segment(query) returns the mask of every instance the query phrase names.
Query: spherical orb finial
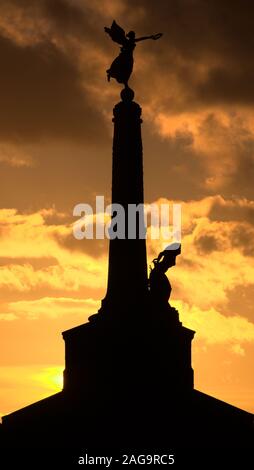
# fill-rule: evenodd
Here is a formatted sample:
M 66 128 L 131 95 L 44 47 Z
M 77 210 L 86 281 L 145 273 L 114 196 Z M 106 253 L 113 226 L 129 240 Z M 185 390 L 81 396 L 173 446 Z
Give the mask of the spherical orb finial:
M 134 92 L 131 88 L 127 87 L 126 87 L 121 91 L 120 95 L 123 102 L 131 102 L 134 98 Z

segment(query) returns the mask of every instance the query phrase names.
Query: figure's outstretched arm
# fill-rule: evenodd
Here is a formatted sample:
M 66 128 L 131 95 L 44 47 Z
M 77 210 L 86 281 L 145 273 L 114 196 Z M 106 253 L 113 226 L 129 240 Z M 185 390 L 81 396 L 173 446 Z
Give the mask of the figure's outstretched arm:
M 158 34 L 147 36 L 142 37 L 138 38 L 135 39 L 135 42 L 137 42 L 149 39 L 157 40 L 158 39 L 162 36 L 162 33 L 158 33 Z

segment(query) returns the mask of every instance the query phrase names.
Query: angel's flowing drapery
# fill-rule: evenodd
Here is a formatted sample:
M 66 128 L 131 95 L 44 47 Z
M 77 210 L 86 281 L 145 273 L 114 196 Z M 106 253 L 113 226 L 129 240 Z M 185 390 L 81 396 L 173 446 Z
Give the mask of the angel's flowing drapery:
M 111 28 L 105 28 L 105 31 L 109 34 L 113 41 L 118 43 L 122 45 L 120 54 L 116 58 L 112 63 L 110 67 L 107 71 L 108 81 L 111 78 L 115 78 L 118 82 L 126 85 L 132 72 L 133 68 L 133 51 L 136 46 L 135 43 L 135 35 L 128 38 L 125 34 L 124 30 L 113 21 Z

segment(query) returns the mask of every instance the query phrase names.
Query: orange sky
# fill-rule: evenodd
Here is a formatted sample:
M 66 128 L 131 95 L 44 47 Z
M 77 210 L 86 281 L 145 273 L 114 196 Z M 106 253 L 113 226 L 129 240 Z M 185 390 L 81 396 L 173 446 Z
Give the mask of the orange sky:
M 105 72 L 118 51 L 118 46 L 110 41 L 102 29 L 115 18 L 126 30 L 133 29 L 140 35 L 164 31 L 164 37 L 158 42 L 138 44 L 135 53 L 135 69 L 130 83 L 143 110 L 143 135 L 146 202 L 177 202 L 182 204 L 183 253 L 170 273 L 172 286 L 172 304 L 178 308 L 182 322 L 197 332 L 192 346 L 196 388 L 250 411 L 254 411 L 254 380 L 253 375 L 254 345 L 254 315 L 252 305 L 254 298 L 254 189 L 254 123 L 251 106 L 254 98 L 253 37 L 250 21 L 253 7 L 243 1 L 227 1 L 175 0 L 170 1 L 135 0 L 104 0 L 89 2 L 85 0 L 2 0 L 0 8 L 0 50 L 2 62 L 0 81 L 1 108 L 0 129 L 1 206 L 0 211 L 0 416 L 57 391 L 61 386 L 61 372 L 64 366 L 64 350 L 61 332 L 83 322 L 96 311 L 105 293 L 107 266 L 107 241 L 77 241 L 72 237 L 73 206 L 81 202 L 95 204 L 95 195 L 104 195 L 110 203 L 111 170 L 112 108 L 119 98 L 120 85 L 106 82 Z M 148 263 L 161 250 L 160 241 L 148 241 Z

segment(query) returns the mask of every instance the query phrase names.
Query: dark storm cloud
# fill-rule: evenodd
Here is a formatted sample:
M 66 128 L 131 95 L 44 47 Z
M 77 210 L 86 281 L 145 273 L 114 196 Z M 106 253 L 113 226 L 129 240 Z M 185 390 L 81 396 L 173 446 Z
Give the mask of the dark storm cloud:
M 231 236 L 231 240 L 232 248 L 239 248 L 242 252 L 244 256 L 254 257 L 254 232 L 253 228 L 247 228 L 245 224 L 240 224 L 232 230 Z
M 254 320 L 253 302 L 254 294 L 254 284 L 246 284 L 244 285 L 242 284 L 227 290 L 227 303 L 221 306 L 221 310 L 223 314 L 228 315 L 244 315 L 249 320 L 253 322 Z
M 254 71 L 253 56 L 254 42 L 253 27 L 254 3 L 247 0 L 189 0 L 158 1 L 148 0 L 131 0 L 127 3 L 134 8 L 143 7 L 145 14 L 141 23 L 137 25 L 139 33 L 149 32 L 159 28 L 164 34 L 160 46 L 156 49 L 157 65 L 155 72 L 157 75 L 172 70 L 185 91 L 189 93 L 192 106 L 194 102 L 201 104 L 212 103 L 234 103 L 251 104 L 254 99 Z M 203 69 L 203 75 L 200 69 L 201 64 Z
M 213 221 L 223 221 L 225 222 L 230 221 L 247 222 L 250 224 L 254 225 L 254 204 L 247 201 L 242 201 L 241 204 L 236 201 L 232 202 L 233 201 L 226 202 L 220 198 L 217 198 L 214 202 L 209 213 L 209 218 Z
M 101 142 L 106 134 L 103 117 L 95 109 L 82 85 L 83 78 L 75 54 L 72 55 L 56 45 L 51 38 L 42 36 L 39 41 L 21 44 L 11 38 L 0 36 L 0 55 L 1 59 L 0 92 L 1 111 L 0 116 L 0 138 L 4 140 L 32 141 L 41 138 L 49 138 L 94 141 L 99 125 Z M 62 0 L 57 0 L 53 2 L 45 1 L 38 2 L 37 6 L 41 5 L 41 11 L 34 11 L 36 18 L 41 15 L 45 21 L 54 22 L 55 30 L 60 29 L 68 34 L 77 32 L 85 27 L 85 16 L 80 10 L 71 6 Z M 26 6 L 26 14 L 33 14 L 34 2 L 12 2 L 11 5 Z
M 149 132 L 149 127 L 145 124 L 143 130 L 145 179 L 146 183 L 145 188 L 146 201 L 151 202 L 155 200 L 159 197 L 165 197 L 186 200 L 191 193 L 193 198 L 199 198 L 203 196 L 203 191 L 200 186 L 199 178 L 203 171 L 202 164 L 192 151 L 189 137 L 180 134 L 175 138 L 159 140 L 155 136 Z M 158 193 L 158 184 L 159 186 L 159 196 Z M 178 181 L 181 180 L 181 185 Z
M 34 46 L 21 47 L 4 38 L 0 38 L 0 55 L 1 59 L 0 92 L 1 109 L 0 118 L 0 135 L 3 139 L 18 138 L 22 140 L 32 140 L 42 137 L 66 138 L 81 139 L 85 138 L 91 140 L 96 132 L 95 125 L 103 124 L 85 99 L 81 89 L 80 78 L 77 70 L 66 56 L 52 44 L 48 43 L 38 44 Z
M 254 42 L 250 21 L 254 5 L 244 1 L 228 1 L 178 0 L 170 1 L 128 0 L 124 18 L 116 18 L 127 29 L 135 28 L 139 35 L 159 30 L 165 32 L 159 46 L 149 42 L 138 46 L 144 54 L 149 53 L 155 60 L 155 66 L 148 75 L 146 67 L 133 77 L 134 82 L 141 83 L 148 99 L 154 90 L 155 75 L 165 94 L 161 108 L 169 106 L 174 110 L 220 102 L 250 104 L 254 98 L 254 68 L 252 58 Z M 35 135 L 43 130 L 45 134 L 75 137 L 93 136 L 95 127 L 103 126 L 103 120 L 98 112 L 93 111 L 89 96 L 80 85 L 84 78 L 87 84 L 92 84 L 93 73 L 88 62 L 81 71 L 75 54 L 64 53 L 47 37 L 38 44 L 26 46 L 17 46 L 9 40 L 1 38 L 0 50 L 2 61 L 1 68 L 4 72 L 0 82 L 0 97 L 7 114 L 2 120 L 1 125 L 3 136 L 10 130 L 14 135 Z M 94 9 L 84 5 L 82 10 L 77 2 L 68 0 L 40 0 L 36 2 L 29 0 L 10 0 L 7 4 L 23 9 L 27 17 L 42 18 L 48 23 L 60 41 L 65 41 L 66 37 L 78 38 L 86 46 L 99 48 L 103 54 L 110 49 L 113 59 L 113 46 L 103 34 L 104 18 Z M 167 100 L 166 82 L 169 86 L 173 73 L 182 92 L 182 96 L 170 96 L 170 104 Z M 140 7 L 146 12 L 142 16 L 133 14 Z M 132 12 L 132 24 L 127 24 L 129 12 Z M 200 66 L 206 69 L 206 74 L 200 74 Z
M 237 0 L 229 2 L 225 0 L 218 1 L 190 0 L 157 1 L 149 0 L 128 0 L 126 18 L 115 18 L 124 24 L 125 30 L 135 28 L 140 35 L 159 30 L 165 32 L 159 46 L 148 43 L 137 46 L 156 58 L 155 69 L 150 71 L 150 75 L 146 75 L 145 89 L 153 88 L 154 76 L 161 74 L 169 84 L 169 73 L 174 74 L 185 95 L 184 106 L 198 104 L 225 102 L 250 104 L 254 99 L 254 67 L 252 58 L 254 43 L 251 20 L 254 12 L 254 3 L 247 1 Z M 5 42 L 6 54 L 2 43 L 1 52 L 5 56 L 11 52 L 6 71 L 7 77 L 10 71 L 10 62 L 16 60 L 17 89 L 21 90 L 25 81 L 32 94 L 30 101 L 24 87 L 24 98 L 28 108 L 31 103 L 36 103 L 35 94 L 39 71 L 42 76 L 39 82 L 41 88 L 36 90 L 43 96 L 44 107 L 40 101 L 37 106 L 44 116 L 47 100 L 50 106 L 51 99 L 55 97 L 50 109 L 53 113 L 50 123 L 54 124 L 53 128 L 63 128 L 64 112 L 74 118 L 73 128 L 79 134 L 79 117 L 84 118 L 87 110 L 82 101 L 89 99 L 79 87 L 80 72 L 71 57 L 64 57 L 56 47 L 52 52 L 50 57 L 45 58 L 48 54 L 49 44 L 42 44 L 32 51 L 28 48 L 17 48 L 15 54 Z M 64 42 L 65 36 L 78 37 L 84 41 L 88 41 L 91 46 L 95 45 L 103 51 L 109 49 L 110 44 L 103 35 L 103 18 L 95 9 L 86 7 L 80 8 L 78 4 L 69 0 L 40 0 L 36 2 L 29 0 L 10 0 L 8 4 L 23 8 L 31 16 L 40 16 L 48 22 L 54 31 L 59 33 Z M 6 83 L 1 83 L 2 94 L 12 94 L 15 84 L 12 80 L 12 88 L 6 88 Z M 135 8 L 144 10 L 144 15 L 135 17 Z M 127 24 L 128 12 L 132 12 L 132 24 Z M 84 71 L 88 82 L 92 80 L 92 76 Z M 54 105 L 62 110 L 55 116 Z M 207 71 L 203 74 L 200 73 L 200 65 Z M 145 81 L 141 70 L 138 79 Z M 58 91 L 56 84 L 60 82 L 62 76 L 62 82 Z M 23 101 L 17 101 L 17 105 L 23 106 Z M 177 104 L 171 101 L 172 109 Z M 24 78 L 19 84 L 18 77 Z M 23 71 L 18 67 L 24 64 Z M 4 61 L 1 68 L 6 67 Z M 73 113 L 76 105 L 77 112 Z
M 89 239 L 77 240 L 72 233 L 66 235 L 60 234 L 56 232 L 54 235 L 59 245 L 72 252 L 76 252 L 85 253 L 95 258 L 99 258 L 100 257 L 107 254 L 108 248 L 108 241 L 106 238 L 103 240 L 99 240 L 95 238 L 93 239 Z
M 224 230 L 223 227 L 218 227 L 216 231 L 210 232 L 208 228 L 206 232 L 205 232 L 196 236 L 194 239 L 194 245 L 200 255 L 208 255 L 215 251 L 227 252 L 236 249 L 240 251 L 244 256 L 249 257 L 254 257 L 254 231 L 253 227 L 245 223 L 240 222 L 236 224 L 233 224 L 230 230 Z
M 241 194 L 246 197 L 250 199 L 254 199 L 254 184 L 253 186 L 254 178 L 254 151 L 251 152 L 253 153 L 247 152 L 245 154 L 241 153 L 238 155 L 237 166 L 234 178 L 229 189 L 230 189 L 232 194 Z M 253 215 L 249 213 L 248 216 Z M 254 145 L 254 139 L 253 142 Z
M 77 6 L 72 0 L 6 0 L 2 0 L 2 4 L 21 8 L 27 17 L 32 16 L 33 19 L 40 17 L 53 24 L 55 28 L 68 34 L 72 33 L 75 36 L 80 33 L 83 37 L 90 30 L 89 23 L 87 20 L 87 16 L 84 11 Z
M 55 25 L 59 29 L 67 32 L 76 35 L 80 33 L 83 37 L 90 29 L 85 14 L 76 6 L 74 4 L 64 0 L 41 0 L 42 8 L 46 15 Z
M 209 254 L 214 251 L 222 251 L 223 249 L 223 245 L 222 247 L 219 241 L 220 240 L 217 240 L 215 235 L 206 234 L 198 237 L 199 238 L 194 239 L 194 244 L 200 254 Z

